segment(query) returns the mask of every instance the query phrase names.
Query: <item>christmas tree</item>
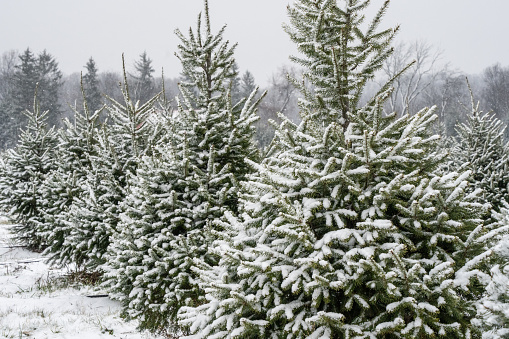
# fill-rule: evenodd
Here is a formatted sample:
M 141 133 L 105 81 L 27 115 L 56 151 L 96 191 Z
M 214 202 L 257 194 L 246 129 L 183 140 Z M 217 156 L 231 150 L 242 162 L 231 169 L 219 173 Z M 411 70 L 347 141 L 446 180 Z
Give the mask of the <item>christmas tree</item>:
M 363 26 L 364 12 L 370 1 L 320 1 L 298 0 L 289 9 L 291 25 L 286 29 L 305 57 L 293 59 L 306 67 L 305 77 L 314 87 L 314 93 L 302 87 L 305 97 L 301 104 L 302 123 L 296 125 L 286 118 L 277 131 L 268 157 L 244 186 L 243 203 L 245 213 L 238 217 L 232 214 L 215 223 L 224 230 L 216 233 L 217 239 L 210 248 L 221 259 L 218 266 L 201 272 L 207 303 L 193 307 L 183 307 L 179 314 L 181 326 L 187 326 L 192 335 L 188 338 L 234 338 L 238 337 L 285 338 L 399 338 L 442 336 L 457 338 L 480 336 L 480 329 L 471 323 L 477 316 L 477 301 L 489 279 L 488 261 L 495 255 L 484 236 L 489 232 L 499 232 L 499 226 L 486 226 L 480 217 L 487 214 L 489 206 L 479 203 L 477 193 L 468 191 L 469 172 L 439 174 L 436 170 L 445 156 L 436 151 L 439 137 L 429 133 L 436 118 L 432 109 L 426 108 L 412 115 L 384 114 L 383 106 L 390 95 L 390 80 L 363 106 L 358 103 L 364 87 L 391 52 L 390 45 L 396 30 L 377 30 L 388 5 L 387 0 L 369 24 Z
M 91 113 L 94 113 L 101 108 L 102 104 L 102 96 L 99 89 L 98 69 L 94 60 L 91 56 L 85 66 L 87 71 L 82 80 L 83 86 L 82 84 L 85 94 L 85 98 L 87 102 L 87 106 Z
M 509 261 L 509 237 L 507 237 L 507 230 L 509 227 L 509 205 L 503 202 L 503 206 L 497 211 L 493 209 L 492 216 L 493 224 L 488 226 L 494 229 L 485 236 L 491 246 L 497 260 L 494 260 L 490 268 L 490 275 L 485 292 L 480 299 L 477 305 L 479 316 L 476 320 L 475 324 L 481 328 L 483 333 L 483 337 L 490 338 L 506 338 L 509 334 L 509 267 L 507 264 Z
M 92 169 L 91 157 L 96 156 L 98 118 L 100 111 L 91 111 L 89 107 L 84 86 L 82 84 L 83 110 L 79 111 L 77 107 L 73 108 L 75 121 L 71 122 L 68 118 L 64 120 L 65 129 L 59 130 L 58 137 L 58 146 L 55 151 L 55 167 L 47 176 L 42 189 L 43 203 L 42 208 L 44 216 L 44 221 L 38 225 L 38 231 L 47 242 L 48 246 L 44 252 L 51 260 L 60 264 L 65 264 L 73 262 L 81 263 L 72 251 L 73 247 L 69 241 L 69 237 L 75 227 L 71 220 L 70 208 L 75 199 L 79 199 L 85 193 L 84 188 L 87 184 L 88 174 Z
M 69 211 L 71 233 L 66 240 L 67 251 L 74 262 L 89 269 L 98 269 L 106 260 L 105 255 L 110 244 L 112 235 L 119 231 L 118 226 L 122 209 L 121 205 L 128 192 L 128 178 L 135 173 L 141 157 L 151 153 L 160 136 L 161 128 L 151 123 L 150 118 L 155 112 L 154 104 L 159 96 L 154 97 L 141 106 L 131 100 L 125 69 L 124 67 L 124 82 L 122 88 L 124 103 L 120 103 L 109 97 L 110 102 L 106 107 L 108 114 L 109 124 L 104 124 L 97 136 L 97 141 L 89 158 L 91 165 L 87 173 L 87 177 L 82 187 L 83 193 L 75 197 Z
M 134 85 L 135 101 L 139 100 L 141 104 L 145 103 L 155 95 L 157 91 L 152 73 L 154 72 L 154 68 L 152 66 L 152 61 L 147 55 L 146 51 L 140 55 L 139 61 L 136 61 L 134 67 L 135 65 L 136 74 L 133 75 Z
M 21 132 L 17 146 L 13 149 L 6 152 L 4 169 L 8 169 L 3 174 L 3 189 L 1 202 L 3 209 L 9 211 L 9 215 L 18 223 L 13 229 L 18 239 L 31 248 L 40 249 L 47 245 L 46 240 L 42 238 L 37 229 L 38 225 L 44 222 L 42 206 L 42 187 L 48 173 L 55 168 L 54 150 L 57 144 L 57 138 L 54 128 L 48 129 L 46 122 L 49 111 L 41 111 L 36 97 L 34 98 L 33 111 L 24 111 L 27 118 L 27 126 Z
M 457 136 L 453 138 L 453 146 L 451 149 L 451 154 L 456 167 L 464 167 L 472 172 L 473 185 L 470 190 L 483 189 L 483 199 L 491 204 L 497 210 L 504 206 L 503 201 L 507 202 L 509 198 L 508 186 L 509 184 L 509 149 L 504 139 L 505 124 L 495 117 L 494 113 L 484 113 L 479 110 L 479 104 L 474 102 L 473 94 L 469 86 L 471 97 L 471 111 L 466 116 L 466 122 L 458 124 L 456 127 Z
M 187 38 L 180 31 L 176 32 L 182 42 L 177 56 L 181 60 L 186 81 L 180 84 L 181 96 L 178 100 L 178 110 L 172 124 L 173 135 L 152 155 L 145 158 L 130 183 L 131 191 L 125 201 L 120 233 L 114 237 L 107 266 L 107 283 L 117 299 L 123 302 L 126 316 L 140 319 L 140 327 L 156 330 L 176 331 L 176 314 L 179 308 L 185 305 L 196 305 L 203 302 L 203 292 L 198 284 L 197 275 L 194 268 L 201 265 L 212 266 L 218 262 L 218 258 L 207 251 L 211 240 L 207 231 L 213 221 L 225 212 L 238 210 L 238 183 L 244 181 L 250 169 L 245 159 L 257 160 L 258 152 L 253 141 L 255 113 L 259 100 L 254 100 L 256 91 L 237 105 L 232 105 L 228 83 L 235 74 L 232 70 L 234 47 L 223 41 L 224 26 L 215 36 L 211 32 L 208 4 L 205 0 L 204 27 L 200 13 L 196 32 L 191 29 Z

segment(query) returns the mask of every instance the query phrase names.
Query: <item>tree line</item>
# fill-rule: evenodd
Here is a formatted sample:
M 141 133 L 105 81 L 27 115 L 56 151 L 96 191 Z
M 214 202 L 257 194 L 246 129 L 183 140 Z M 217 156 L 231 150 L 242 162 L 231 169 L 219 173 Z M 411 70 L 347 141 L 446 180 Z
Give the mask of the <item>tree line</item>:
M 448 77 L 427 72 L 425 62 L 407 62 L 392 45 L 398 28 L 378 29 L 390 2 L 386 0 L 375 16 L 366 22 L 364 10 L 370 1 L 352 0 L 296 0 L 288 9 L 290 24 L 283 27 L 301 54 L 291 58 L 301 71 L 286 70 L 281 91 L 271 94 L 249 85 L 249 93 L 235 92 L 235 88 L 254 81 L 239 81 L 234 46 L 224 39 L 225 27 L 212 33 L 207 0 L 194 29 L 175 32 L 180 40 L 177 55 L 182 65 L 182 77 L 174 99 L 168 97 L 163 81 L 160 91 L 142 101 L 124 66 L 119 97 L 106 96 L 101 107 L 93 110 L 84 75 L 81 89 L 82 101 L 61 129 L 49 124 L 50 110 L 43 110 L 38 95 L 32 102 L 16 146 L 2 154 L 0 166 L 0 206 L 17 223 L 13 230 L 18 240 L 32 248 L 42 250 L 51 262 L 62 265 L 69 264 L 101 276 L 101 286 L 122 304 L 125 318 L 138 320 L 140 328 L 186 338 L 415 338 L 436 337 L 459 338 L 502 337 L 508 334 L 509 178 L 509 147 L 504 137 L 506 125 L 495 112 L 484 112 L 474 89 L 463 77 L 458 87 L 465 96 L 462 119 L 453 125 L 454 135 L 447 135 L 449 109 L 458 103 L 448 97 L 454 87 Z M 273 135 L 262 150 L 255 139 L 259 113 L 265 105 L 280 104 Z M 437 93 L 435 105 L 420 107 L 423 93 Z M 298 118 L 290 114 L 292 97 L 298 93 Z
M 123 79 L 122 73 L 112 72 L 100 72 L 92 56 L 84 66 L 84 72 L 65 75 L 59 70 L 57 59 L 45 50 L 38 55 L 34 55 L 32 49 L 28 48 L 21 54 L 13 50 L 4 53 L 0 61 L 0 114 L 6 122 L 0 136 L 0 149 L 12 148 L 16 143 L 20 129 L 25 127 L 27 123 L 23 111 L 32 109 L 34 95 L 37 87 L 39 104 L 42 111 L 49 111 L 48 122 L 49 126 L 64 127 L 63 119 L 73 117 L 72 106 L 82 105 L 83 99 L 80 87 L 84 88 L 86 100 L 91 111 L 99 110 L 107 101 L 106 97 L 122 100 L 122 94 L 119 84 Z M 148 54 L 144 51 L 133 64 L 134 72 L 127 72 L 127 80 L 130 84 L 134 101 L 139 101 L 143 104 L 160 91 L 164 81 L 165 95 L 170 99 L 178 94 L 178 83 L 184 79 L 165 77 L 163 73 L 157 75 Z M 295 89 L 286 78 L 286 68 L 284 67 L 272 76 L 269 87 L 272 94 L 265 99 L 260 109 L 264 118 L 262 124 L 258 123 L 259 132 L 257 138 L 261 147 L 266 146 L 273 134 L 272 127 L 267 132 L 268 118 L 277 118 L 276 112 L 281 111 L 287 112 L 291 110 L 293 117 L 297 118 L 296 102 L 297 98 Z M 239 73 L 237 64 L 235 64 L 236 77 L 231 81 L 233 101 L 238 101 L 252 91 L 257 85 L 253 75 L 249 70 Z
M 485 68 L 481 74 L 466 74 L 454 68 L 442 59 L 440 50 L 425 42 L 418 41 L 411 43 L 396 44 L 394 53 L 388 58 L 372 83 L 367 85 L 364 96 L 369 97 L 381 82 L 393 76 L 406 64 L 415 61 L 411 68 L 395 81 L 395 90 L 387 104 L 386 111 L 397 111 L 401 113 L 414 110 L 418 107 L 437 105 L 439 118 L 443 126 L 445 135 L 452 136 L 456 135 L 455 126 L 458 122 L 463 122 L 468 111 L 469 93 L 466 88 L 464 78 L 468 76 L 473 89 L 479 100 L 483 111 L 491 111 L 504 122 L 509 121 L 508 111 L 509 67 L 498 63 Z M 63 127 L 63 118 L 70 118 L 73 113 L 69 106 L 82 103 L 81 87 L 83 83 L 90 110 L 97 110 L 106 102 L 105 95 L 122 101 L 122 94 L 118 84 L 122 81 L 122 74 L 115 72 L 100 72 L 92 56 L 85 64 L 82 83 L 80 73 L 65 75 L 59 70 L 57 60 L 45 50 L 37 56 L 28 48 L 21 55 L 13 50 L 3 53 L 0 62 L 0 114 L 5 122 L 0 138 L 0 149 L 7 149 L 15 146 L 20 128 L 26 126 L 26 120 L 22 112 L 31 108 L 36 85 L 40 88 L 39 99 L 42 111 L 49 109 L 50 114 L 48 123 L 52 126 Z M 281 112 L 295 121 L 300 120 L 298 102 L 301 94 L 288 77 L 299 78 L 303 69 L 299 67 L 283 65 L 271 75 L 265 89 L 268 94 L 262 101 L 258 113 L 261 119 L 256 123 L 257 129 L 256 138 L 261 148 L 269 144 L 274 134 L 274 129 L 269 120 L 279 121 L 276 113 Z M 170 78 L 157 74 L 147 53 L 143 52 L 132 66 L 135 72 L 128 72 L 128 81 L 132 83 L 134 100 L 145 102 L 161 89 L 161 82 L 165 81 L 165 91 L 168 99 L 178 95 L 178 84 L 181 78 Z M 232 95 L 236 101 L 257 86 L 254 76 L 247 70 L 238 74 L 232 82 Z

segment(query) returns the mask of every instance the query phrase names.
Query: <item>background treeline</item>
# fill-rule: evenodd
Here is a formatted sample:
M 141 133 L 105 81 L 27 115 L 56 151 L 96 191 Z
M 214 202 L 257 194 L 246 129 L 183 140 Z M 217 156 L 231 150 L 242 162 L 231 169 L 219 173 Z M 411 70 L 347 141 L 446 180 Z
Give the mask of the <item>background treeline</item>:
M 106 96 L 118 100 L 123 100 L 119 84 L 124 80 L 121 72 L 101 72 L 92 57 L 85 63 L 83 71 L 65 75 L 59 70 L 56 58 L 44 50 L 40 55 L 36 55 L 29 47 L 22 54 L 14 50 L 3 53 L 0 60 L 0 115 L 5 123 L 0 136 L 0 149 L 7 149 L 15 145 L 20 128 L 26 127 L 26 119 L 22 112 L 27 109 L 32 109 L 36 84 L 38 84 L 38 99 L 42 110 L 49 110 L 48 122 L 50 126 L 62 127 L 64 118 L 70 118 L 73 114 L 69 106 L 81 105 L 83 101 L 81 90 L 81 78 L 89 108 L 94 112 L 107 102 Z M 272 137 L 274 130 L 268 123 L 268 119 L 277 119 L 277 112 L 282 112 L 298 120 L 297 91 L 287 77 L 287 73 L 296 74 L 296 69 L 283 65 L 271 78 L 268 86 L 269 94 L 262 102 L 259 112 L 261 119 L 257 126 L 259 131 L 257 138 L 261 146 L 266 146 Z M 133 92 L 133 100 L 142 104 L 161 90 L 164 79 L 165 96 L 171 100 L 179 94 L 178 83 L 184 80 L 182 77 L 170 78 L 152 67 L 152 61 L 144 51 L 133 63 L 127 65 L 127 80 Z M 258 86 L 250 70 L 241 72 L 235 64 L 236 77 L 232 80 L 232 96 L 235 101 L 245 96 Z M 52 67 L 48 69 L 39 63 L 42 56 Z M 169 72 L 176 73 L 175 69 Z
M 450 136 L 455 134 L 454 124 L 465 120 L 464 104 L 470 101 L 464 80 L 467 75 L 483 111 L 493 111 L 498 118 L 505 122 L 509 122 L 509 68 L 498 63 L 488 67 L 480 74 L 466 74 L 449 65 L 442 57 L 440 51 L 427 42 L 401 43 L 395 46 L 395 52 L 385 62 L 372 84 L 367 87 L 364 95 L 368 98 L 381 82 L 393 76 L 406 64 L 415 61 L 414 65 L 395 82 L 395 90 L 386 106 L 387 111 L 396 111 L 402 114 L 420 107 L 437 105 L 439 119 L 444 125 L 444 132 Z M 37 54 L 28 48 L 22 52 L 12 50 L 3 53 L 0 60 L 0 115 L 5 124 L 0 134 L 0 149 L 7 149 L 15 144 L 20 128 L 26 126 L 26 119 L 21 112 L 32 107 L 35 84 L 39 84 L 39 100 L 42 110 L 50 110 L 48 121 L 51 126 L 63 127 L 62 118 L 73 116 L 70 106 L 83 104 L 80 79 L 82 74 L 86 97 L 91 111 L 99 108 L 106 102 L 105 95 L 120 101 L 122 96 L 119 84 L 122 80 L 121 72 L 101 72 L 92 57 L 85 63 L 83 71 L 65 75 L 59 70 L 57 59 L 45 50 Z M 262 101 L 259 110 L 260 120 L 257 124 L 257 141 L 261 147 L 267 146 L 275 130 L 268 119 L 278 120 L 277 112 L 281 112 L 296 122 L 299 118 L 297 101 L 301 94 L 287 76 L 298 78 L 302 70 L 295 66 L 283 65 L 273 73 L 264 89 L 269 93 Z M 144 51 L 135 62 L 127 63 L 127 77 L 133 91 L 133 99 L 143 103 L 160 91 L 164 75 L 166 98 L 173 98 L 178 95 L 178 84 L 183 78 L 172 78 L 153 68 L 151 58 Z M 237 98 L 244 96 L 259 85 L 249 70 L 242 71 L 235 65 L 237 74 L 232 83 L 232 97 Z M 165 73 L 175 73 L 175 69 Z

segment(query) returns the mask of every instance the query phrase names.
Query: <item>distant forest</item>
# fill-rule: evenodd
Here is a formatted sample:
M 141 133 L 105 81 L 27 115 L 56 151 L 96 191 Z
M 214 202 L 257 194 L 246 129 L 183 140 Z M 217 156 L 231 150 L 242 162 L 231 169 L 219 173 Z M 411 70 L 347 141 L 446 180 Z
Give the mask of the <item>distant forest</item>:
M 437 114 L 444 129 L 441 134 L 455 135 L 455 124 L 464 121 L 464 114 L 469 111 L 470 96 L 465 81 L 467 76 L 473 89 L 475 99 L 480 101 L 480 108 L 485 111 L 493 111 L 497 117 L 505 123 L 509 122 L 509 68 L 499 63 L 486 67 L 481 74 L 468 74 L 449 66 L 435 47 L 422 42 L 396 44 L 395 51 L 385 62 L 384 68 L 377 74 L 376 80 L 366 86 L 364 97 L 369 98 L 375 93 L 380 84 L 392 77 L 406 65 L 414 62 L 394 83 L 394 91 L 386 106 L 386 112 L 415 112 L 418 107 L 437 105 Z M 32 109 L 37 83 L 38 99 L 42 110 L 48 110 L 48 120 L 51 126 L 62 127 L 63 118 L 70 118 L 73 114 L 71 107 L 81 107 L 83 100 L 81 88 L 82 83 L 90 107 L 94 110 L 102 107 L 108 97 L 118 101 L 122 100 L 120 83 L 124 80 L 121 72 L 102 71 L 91 56 L 84 64 L 84 70 L 65 75 L 59 70 L 57 58 L 47 51 L 33 51 L 29 48 L 22 52 L 14 50 L 4 52 L 0 59 L 0 116 L 5 127 L 0 131 L 0 149 L 12 148 L 16 143 L 20 129 L 27 125 L 23 111 Z M 260 147 L 266 146 L 272 138 L 274 129 L 269 120 L 278 121 L 278 112 L 297 122 L 299 118 L 299 93 L 291 79 L 300 79 L 302 70 L 288 64 L 274 70 L 269 82 L 261 90 L 267 92 L 258 109 L 257 133 L 256 138 Z M 164 95 L 172 103 L 178 94 L 178 83 L 183 79 L 170 77 L 153 68 L 151 59 L 145 51 L 135 60 L 126 60 L 125 65 L 128 83 L 137 100 L 142 104 L 162 90 L 164 81 Z M 231 85 L 233 101 L 246 95 L 259 85 L 250 71 L 235 65 L 237 75 Z

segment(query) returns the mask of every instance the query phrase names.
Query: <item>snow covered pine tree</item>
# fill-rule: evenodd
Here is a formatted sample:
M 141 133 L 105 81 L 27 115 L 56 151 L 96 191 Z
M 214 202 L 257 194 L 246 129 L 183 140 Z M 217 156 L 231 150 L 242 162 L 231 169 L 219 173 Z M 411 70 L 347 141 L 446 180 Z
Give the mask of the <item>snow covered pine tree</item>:
M 488 202 L 498 211 L 504 206 L 504 200 L 507 204 L 509 197 L 508 187 L 509 183 L 509 146 L 504 140 L 504 133 L 507 126 L 491 112 L 485 113 L 479 110 L 479 103 L 475 104 L 472 90 L 468 84 L 471 96 L 471 109 L 470 113 L 466 115 L 466 122 L 457 124 L 456 127 L 457 136 L 453 138 L 453 145 L 451 152 L 454 163 L 457 168 L 462 167 L 471 171 L 472 173 L 473 184 L 470 190 L 483 189 L 484 200 Z
M 490 272 L 491 278 L 483 294 L 478 303 L 479 318 L 474 323 L 483 330 L 483 338 L 497 339 L 509 337 L 509 238 L 506 233 L 509 226 L 509 205 L 504 203 L 505 207 L 500 207 L 499 210 L 492 210 L 492 220 L 497 225 L 489 225 L 496 232 L 490 232 L 486 235 L 488 244 L 492 246 L 494 260 L 490 264 Z
M 179 332 L 175 329 L 177 310 L 184 305 L 195 305 L 203 302 L 203 292 L 198 284 L 197 275 L 192 267 L 216 265 L 219 259 L 206 251 L 211 242 L 210 233 L 205 231 L 211 221 L 221 216 L 225 210 L 236 212 L 238 208 L 237 183 L 243 181 L 250 168 L 244 160 L 258 160 L 258 153 L 253 140 L 254 128 L 253 124 L 257 119 L 255 110 L 260 99 L 254 100 L 256 89 L 249 98 L 233 106 L 228 85 L 236 75 L 233 71 L 235 45 L 231 46 L 223 40 L 224 27 L 216 34 L 212 35 L 207 1 L 205 1 L 204 24 L 200 13 L 196 31 L 189 29 L 189 37 L 185 37 L 179 30 L 175 31 L 181 42 L 177 56 L 181 60 L 185 81 L 180 84 L 181 98 L 177 99 L 179 108 L 172 124 L 174 133 L 166 144 L 159 145 L 157 154 L 144 158 L 136 174 L 131 181 L 131 193 L 127 196 L 119 234 L 114 236 L 107 266 L 106 282 L 115 297 L 123 303 L 125 315 L 130 318 L 138 318 L 142 328 L 158 331 Z
M 73 217 L 69 210 L 75 199 L 82 197 L 86 193 L 83 189 L 87 186 L 88 174 L 92 169 L 91 158 L 97 155 L 97 139 L 98 129 L 97 120 L 101 110 L 91 111 L 86 100 L 85 90 L 82 80 L 83 112 L 78 111 L 77 107 L 73 108 L 74 114 L 74 122 L 64 119 L 65 129 L 58 130 L 58 146 L 54 153 L 55 167 L 48 175 L 41 190 L 43 198 L 43 221 L 38 226 L 38 231 L 47 242 L 47 247 L 44 252 L 53 262 L 60 264 L 76 263 L 80 266 L 83 256 L 75 253 L 69 237 L 76 226 L 72 221 Z
M 494 251 L 485 248 L 487 228 L 479 217 L 487 213 L 488 207 L 477 202 L 475 194 L 466 194 L 469 173 L 436 174 L 435 170 L 444 157 L 435 150 L 440 137 L 429 134 L 436 117 L 431 109 L 424 109 L 412 115 L 384 114 L 383 106 L 390 94 L 390 81 L 365 105 L 358 104 L 364 87 L 392 51 L 390 44 L 397 30 L 377 30 L 389 2 L 385 2 L 371 22 L 363 26 L 364 12 L 370 1 L 352 0 L 297 0 L 289 9 L 291 24 L 286 30 L 304 57 L 292 59 L 306 68 L 305 77 L 314 87 L 313 93 L 300 86 L 306 97 L 301 103 L 302 122 L 297 125 L 286 119 L 277 131 L 269 156 L 245 185 L 243 200 L 245 212 L 240 218 L 230 214 L 220 225 L 226 229 L 211 247 L 221 259 L 218 266 L 202 273 L 208 303 L 193 307 L 183 307 L 179 313 L 179 322 L 192 333 L 187 338 L 418 338 L 438 336 L 450 338 L 480 337 L 480 330 L 470 322 L 476 317 L 476 302 L 489 278 L 485 263 Z
M 496 259 L 491 262 L 491 280 L 478 305 L 481 316 L 478 323 L 481 327 L 486 338 L 502 338 L 509 334 L 509 290 L 509 240 L 503 232 L 509 227 L 509 217 L 508 192 L 509 176 L 507 172 L 509 158 L 509 150 L 503 136 L 507 126 L 492 113 L 484 113 L 479 110 L 479 103 L 475 103 L 472 90 L 467 80 L 471 101 L 471 110 L 466 117 L 466 122 L 456 125 L 457 136 L 452 138 L 452 146 L 450 151 L 454 165 L 458 168 L 468 169 L 471 173 L 469 191 L 482 190 L 481 198 L 493 207 L 490 221 L 495 224 L 488 226 L 499 231 L 489 233 L 489 243 L 495 252 Z
M 53 153 L 57 143 L 57 137 L 53 128 L 48 129 L 46 121 L 49 111 L 41 111 L 36 95 L 34 99 L 33 111 L 26 110 L 24 113 L 28 119 L 26 129 L 22 130 L 16 147 L 6 152 L 4 160 L 5 164 L 2 180 L 2 196 L 1 205 L 18 224 L 13 230 L 17 238 L 29 247 L 35 249 L 40 249 L 46 246 L 46 240 L 42 238 L 38 231 L 38 226 L 45 221 L 42 209 L 42 187 L 48 173 L 54 169 L 56 165 Z
M 151 153 L 159 137 L 161 129 L 150 122 L 149 118 L 154 112 L 154 105 L 158 95 L 140 106 L 131 100 L 124 63 L 124 82 L 121 89 L 123 94 L 124 104 L 120 103 L 109 97 L 109 103 L 106 107 L 110 124 L 103 124 L 97 136 L 97 142 L 90 157 L 91 167 L 87 174 L 87 178 L 81 195 L 75 197 L 69 211 L 69 215 L 72 229 L 65 242 L 66 250 L 73 261 L 87 269 L 97 270 L 106 260 L 105 255 L 110 245 L 112 235 L 121 230 L 117 228 L 122 210 L 122 204 L 128 192 L 128 177 L 134 174 L 142 156 Z

